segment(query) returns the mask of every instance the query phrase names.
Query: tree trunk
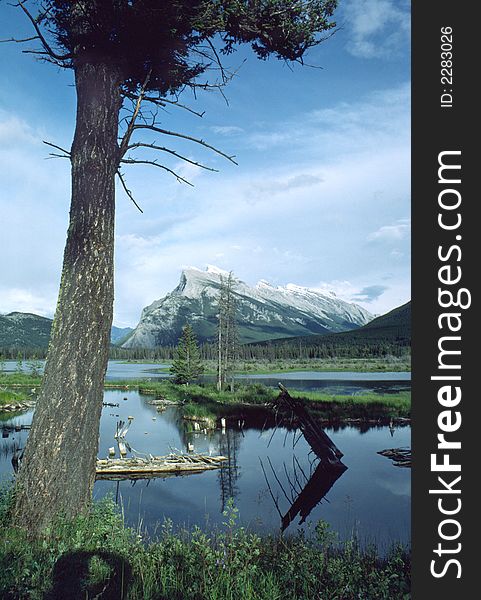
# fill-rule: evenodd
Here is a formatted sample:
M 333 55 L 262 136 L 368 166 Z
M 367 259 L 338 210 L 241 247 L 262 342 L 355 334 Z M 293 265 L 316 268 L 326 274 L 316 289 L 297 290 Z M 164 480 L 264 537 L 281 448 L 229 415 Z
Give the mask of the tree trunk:
M 113 309 L 113 270 L 115 191 L 115 176 L 119 160 L 118 135 L 118 122 L 121 103 L 118 77 L 111 66 L 100 64 L 78 64 L 75 69 L 77 96 L 76 128 L 71 152 L 72 174 L 72 192 L 69 225 L 58 302 L 52 330 L 41 393 L 38 399 L 30 433 L 15 488 L 14 522 L 30 531 L 33 536 L 38 535 L 56 515 L 75 516 L 90 504 L 94 484 L 104 377 L 107 365 Z

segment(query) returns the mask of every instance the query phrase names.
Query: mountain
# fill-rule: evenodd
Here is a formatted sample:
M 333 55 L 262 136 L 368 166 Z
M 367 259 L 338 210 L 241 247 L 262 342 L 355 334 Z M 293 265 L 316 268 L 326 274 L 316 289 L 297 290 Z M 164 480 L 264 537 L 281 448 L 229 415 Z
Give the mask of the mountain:
M 320 292 L 292 284 L 282 287 L 274 287 L 262 279 L 254 288 L 239 280 L 235 281 L 234 293 L 237 304 L 237 317 L 239 341 L 245 343 L 294 336 L 329 333 L 354 329 L 368 322 L 374 317 L 361 307 L 341 300 L 332 292 Z M 216 267 L 209 266 L 205 271 L 192 267 L 183 270 L 179 284 L 173 291 L 144 309 L 139 323 L 127 340 L 121 346 L 125 348 L 149 348 L 177 343 L 183 325 L 188 321 L 192 326 L 200 343 L 215 340 L 218 309 L 217 305 L 221 284 L 221 277 L 229 274 Z
M 52 319 L 29 313 L 13 312 L 6 315 L 0 315 L 0 348 L 46 348 L 48 345 L 52 323 Z M 120 328 L 113 326 L 111 336 L 112 343 L 120 341 L 128 335 L 132 330 L 131 328 Z
M 6 315 L 0 315 L 0 347 L 37 348 L 42 348 L 47 347 L 50 335 L 52 320 L 44 317 L 29 313 L 13 312 Z
M 279 339 L 267 343 L 277 346 L 283 345 L 287 346 L 300 345 L 307 351 L 310 349 L 320 351 L 321 349 L 329 352 L 333 355 L 353 355 L 359 353 L 364 355 L 379 354 L 398 354 L 408 350 L 411 344 L 411 301 L 394 309 L 389 312 L 374 319 L 365 325 L 355 330 L 326 335 L 316 335 Z M 264 343 L 255 346 L 267 345 Z
M 374 319 L 363 327 L 359 329 L 357 333 L 365 337 L 379 337 L 411 341 L 411 302 L 409 301 L 403 305 L 394 309 L 389 312 Z
M 132 328 L 128 327 L 124 328 L 120 328 L 115 326 L 112 326 L 111 333 L 111 343 L 116 345 L 122 342 L 133 330 Z

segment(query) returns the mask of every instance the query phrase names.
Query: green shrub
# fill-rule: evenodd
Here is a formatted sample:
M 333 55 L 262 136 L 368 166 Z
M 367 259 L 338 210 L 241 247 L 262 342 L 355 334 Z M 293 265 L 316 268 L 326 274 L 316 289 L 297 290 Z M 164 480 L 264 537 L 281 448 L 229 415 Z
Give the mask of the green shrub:
M 362 549 L 354 540 L 341 546 L 335 543 L 327 525 L 322 522 L 317 525 L 315 538 L 308 538 L 299 534 L 293 537 L 261 537 L 237 525 L 237 510 L 231 501 L 227 504 L 223 525 L 219 530 L 208 533 L 198 528 L 174 530 L 171 521 L 165 521 L 157 540 L 148 542 L 136 532 L 125 527 L 117 507 L 108 499 L 94 504 L 90 512 L 73 520 L 58 519 L 41 540 L 30 541 L 25 532 L 8 526 L 5 518 L 9 497 L 5 491 L 0 499 L 0 563 L 0 598 L 64 598 L 56 594 L 68 589 L 71 598 L 113 597 L 134 599 L 223 600 L 296 600 L 318 598 L 333 600 L 393 600 L 409 598 L 410 557 L 404 548 L 394 547 L 388 556 L 380 557 L 374 548 Z

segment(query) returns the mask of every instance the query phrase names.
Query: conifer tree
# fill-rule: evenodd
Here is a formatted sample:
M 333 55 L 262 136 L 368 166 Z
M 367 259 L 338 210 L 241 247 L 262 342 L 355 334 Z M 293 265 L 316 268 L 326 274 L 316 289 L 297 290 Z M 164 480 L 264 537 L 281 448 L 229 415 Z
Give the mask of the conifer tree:
M 23 373 L 23 357 L 21 351 L 19 350 L 17 354 L 16 363 L 16 373 Z
M 170 370 L 174 375 L 174 381 L 179 384 L 188 384 L 198 378 L 202 373 L 204 369 L 200 357 L 200 353 L 195 334 L 191 325 L 187 323 L 182 330 L 182 334 L 175 352 L 175 356 Z
M 233 374 L 235 361 L 237 356 L 238 342 L 238 336 L 236 314 L 236 300 L 234 292 L 235 282 L 232 271 L 227 277 L 220 275 L 220 287 L 218 309 L 217 344 L 218 347 L 217 388 L 220 392 L 228 382 L 232 392 L 234 388 L 234 383 Z

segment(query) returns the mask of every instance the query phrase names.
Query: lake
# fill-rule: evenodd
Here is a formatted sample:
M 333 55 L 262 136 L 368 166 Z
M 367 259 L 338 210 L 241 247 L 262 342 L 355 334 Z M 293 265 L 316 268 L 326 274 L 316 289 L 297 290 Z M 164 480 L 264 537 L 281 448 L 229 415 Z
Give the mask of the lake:
M 276 388 L 279 382 L 284 384 L 289 389 L 294 389 L 302 391 L 319 391 L 330 394 L 351 395 L 361 393 L 392 393 L 400 391 L 409 391 L 411 387 L 411 372 L 338 372 L 298 371 L 273 374 L 244 374 L 236 375 L 235 379 L 245 384 L 262 382 L 266 386 Z M 167 364 L 137 363 L 128 363 L 109 359 L 106 377 L 107 381 L 135 379 L 160 379 L 170 377 Z M 14 372 L 16 368 L 16 361 L 5 361 L 5 372 Z M 201 379 L 206 382 L 215 382 L 215 375 L 206 375 Z M 24 362 L 24 371 L 29 372 L 28 361 Z M 45 361 L 38 361 L 42 368 Z
M 193 425 L 181 419 L 180 408 L 173 406 L 160 413 L 149 402 L 153 397 L 133 391 L 107 390 L 105 394 L 105 402 L 119 406 L 105 406 L 102 413 L 99 457 L 106 457 L 110 446 L 116 446 L 114 436 L 117 421 L 134 417 L 126 439 L 136 452 L 162 455 L 171 452 L 186 452 L 188 443 L 194 444 L 195 452 L 221 454 L 229 458 L 229 466 L 216 471 L 209 471 L 199 474 L 131 482 L 97 481 L 93 493 L 98 499 L 109 493 L 122 505 L 127 523 L 136 527 L 140 522 L 151 534 L 167 518 L 180 525 L 207 527 L 220 526 L 225 518 L 222 514 L 228 498 L 232 496 L 239 511 L 239 520 L 242 525 L 258 532 L 279 532 L 283 517 L 286 532 L 293 532 L 300 528 L 310 531 L 320 519 L 327 521 L 343 540 L 355 533 L 362 542 L 375 541 L 385 550 L 392 541 L 410 542 L 410 469 L 395 467 L 390 460 L 376 453 L 387 448 L 410 446 L 410 427 L 365 427 L 361 430 L 352 426 L 324 429 L 344 455 L 342 461 L 348 469 L 341 473 L 324 472 L 304 438 L 287 426 L 264 430 L 259 426 L 229 427 L 223 432 L 219 429 L 210 432 L 190 431 Z M 3 416 L 0 452 L 0 474 L 4 480 L 12 473 L 11 459 L 14 449 L 24 446 L 28 431 L 14 431 L 31 422 L 32 411 L 16 417 Z M 369 380 L 372 386 L 378 387 L 380 380 Z

